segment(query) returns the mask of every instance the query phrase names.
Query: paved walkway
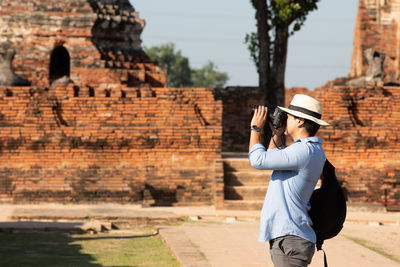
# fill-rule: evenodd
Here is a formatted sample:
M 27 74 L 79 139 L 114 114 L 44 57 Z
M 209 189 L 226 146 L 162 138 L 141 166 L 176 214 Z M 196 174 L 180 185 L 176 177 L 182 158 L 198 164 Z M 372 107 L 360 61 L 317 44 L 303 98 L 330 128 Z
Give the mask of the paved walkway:
M 80 227 L 90 219 L 109 221 L 123 221 L 139 223 L 152 223 L 158 225 L 165 225 L 165 222 L 173 222 L 184 216 L 196 221 L 186 223 L 180 226 L 160 226 L 160 233 L 164 239 L 183 266 L 213 266 L 217 267 L 234 266 L 273 266 L 270 260 L 266 243 L 257 243 L 259 211 L 242 211 L 216 210 L 212 207 L 179 207 L 157 208 L 143 208 L 138 205 L 103 204 L 97 205 L 71 205 L 50 204 L 46 205 L 0 205 L 0 230 L 23 226 L 27 229 L 36 223 L 35 227 L 49 229 L 76 226 Z M 385 267 L 400 266 L 399 264 L 357 244 L 341 235 L 335 238 L 327 241 L 324 245 L 330 267 L 340 266 L 363 267 Z M 400 213 L 371 212 L 348 209 L 347 223 L 378 225 L 383 224 L 394 225 L 395 232 L 400 236 Z M 323 266 L 323 252 L 317 252 L 310 267 Z M 20 222 L 28 220 L 32 222 Z
M 177 256 L 183 266 L 208 266 L 223 267 L 227 266 L 234 267 L 248 267 L 252 266 L 267 267 L 273 267 L 266 244 L 257 242 L 258 228 L 258 223 L 252 222 L 233 222 L 235 223 L 209 224 L 191 224 L 178 227 L 171 227 L 161 230 L 160 232 L 172 250 Z M 375 252 L 357 244 L 340 235 L 332 240 L 327 240 L 323 246 L 327 254 L 328 264 L 331 267 L 399 267 L 400 264 L 386 258 Z M 185 240 L 184 244 L 198 250 L 198 254 L 203 255 L 210 265 L 198 264 L 198 261 L 192 261 L 190 255 L 180 254 L 181 240 Z M 310 267 L 323 267 L 323 252 L 316 252 Z

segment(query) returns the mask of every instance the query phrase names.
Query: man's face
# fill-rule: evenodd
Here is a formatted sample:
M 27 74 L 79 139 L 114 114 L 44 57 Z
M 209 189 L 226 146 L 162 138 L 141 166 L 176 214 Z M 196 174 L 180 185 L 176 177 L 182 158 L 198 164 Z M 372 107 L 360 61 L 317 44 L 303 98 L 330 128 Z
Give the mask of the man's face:
M 286 130 L 286 134 L 289 135 L 291 135 L 292 130 L 294 122 L 294 117 L 292 115 L 288 114 L 287 115 Z
M 286 133 L 287 134 L 291 136 L 296 132 L 301 124 L 302 120 L 302 119 L 297 118 L 289 114 L 287 114 L 287 118 Z

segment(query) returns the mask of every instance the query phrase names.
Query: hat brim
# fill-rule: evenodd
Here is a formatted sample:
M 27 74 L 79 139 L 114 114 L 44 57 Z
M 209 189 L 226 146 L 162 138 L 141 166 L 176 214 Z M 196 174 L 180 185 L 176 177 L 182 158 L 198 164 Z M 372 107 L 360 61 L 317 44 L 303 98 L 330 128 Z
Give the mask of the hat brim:
M 285 108 L 278 106 L 278 108 L 289 114 L 294 115 L 292 116 L 303 118 L 314 122 L 322 126 L 326 126 L 330 125 L 330 124 L 322 120 L 318 119 L 314 117 L 301 112 L 292 110 L 287 108 Z

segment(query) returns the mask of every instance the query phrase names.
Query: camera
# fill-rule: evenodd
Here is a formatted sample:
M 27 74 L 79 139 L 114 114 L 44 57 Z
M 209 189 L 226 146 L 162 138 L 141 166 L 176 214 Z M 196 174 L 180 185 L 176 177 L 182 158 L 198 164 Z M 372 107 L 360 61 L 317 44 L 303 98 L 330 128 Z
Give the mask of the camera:
M 275 129 L 279 129 L 283 127 L 286 127 L 287 116 L 286 112 L 285 112 L 278 108 L 268 108 L 267 117 L 267 119 L 272 125 Z M 252 110 L 251 117 L 253 117 L 255 109 L 256 109 L 260 106 L 259 105 L 255 105 Z

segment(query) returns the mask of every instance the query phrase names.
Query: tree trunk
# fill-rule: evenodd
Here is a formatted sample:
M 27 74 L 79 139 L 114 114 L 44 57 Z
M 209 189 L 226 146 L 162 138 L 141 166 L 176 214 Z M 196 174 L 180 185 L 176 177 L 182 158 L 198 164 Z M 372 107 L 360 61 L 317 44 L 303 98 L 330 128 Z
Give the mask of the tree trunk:
M 251 0 L 253 5 L 256 10 L 257 30 L 259 45 L 258 69 L 259 75 L 259 82 L 260 92 L 264 92 L 265 104 L 273 102 L 267 98 L 266 93 L 268 89 L 269 85 L 270 69 L 270 38 L 269 36 L 270 26 L 268 23 L 268 9 L 266 0 Z
M 287 57 L 288 40 L 289 34 L 287 25 L 279 26 L 277 25 L 275 29 L 274 51 L 271 69 L 271 79 L 270 79 L 268 91 L 266 95 L 275 101 L 273 104 L 284 106 L 285 98 L 285 73 Z

